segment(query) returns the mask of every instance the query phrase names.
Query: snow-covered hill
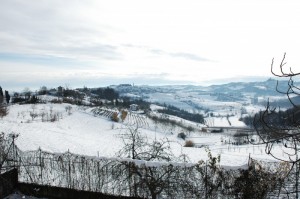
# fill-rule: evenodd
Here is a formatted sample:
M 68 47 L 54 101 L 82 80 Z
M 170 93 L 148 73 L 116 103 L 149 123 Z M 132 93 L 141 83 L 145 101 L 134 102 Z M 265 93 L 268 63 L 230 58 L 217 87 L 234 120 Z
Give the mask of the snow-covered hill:
M 54 152 L 65 152 L 69 150 L 74 153 L 95 156 L 100 156 L 113 157 L 123 146 L 121 135 L 128 130 L 125 124 L 130 124 L 129 117 L 123 122 L 113 122 L 108 118 L 93 114 L 92 108 L 67 104 L 57 104 L 45 103 L 47 104 L 25 105 L 13 105 L 9 106 L 9 114 L 0 120 L 0 126 L 1 132 L 10 133 L 17 133 L 19 136 L 16 142 L 21 150 L 35 150 L 40 147 L 44 150 Z M 149 140 L 155 140 L 168 139 L 173 153 L 177 156 L 184 154 L 188 156 L 191 162 L 195 162 L 207 159 L 207 153 L 204 148 L 208 146 L 214 155 L 221 154 L 221 164 L 225 165 L 234 166 L 242 165 L 246 164 L 250 153 L 252 157 L 260 159 L 272 159 L 263 152 L 263 146 L 244 145 L 238 146 L 227 144 L 230 142 L 232 131 L 228 130 L 221 134 L 206 133 L 199 131 L 202 127 L 194 123 L 188 123 L 200 128 L 195 128 L 192 132 L 188 132 L 186 129 L 164 125 L 157 124 L 148 118 L 145 118 L 147 125 L 143 126 L 139 129 L 140 133 L 148 137 Z M 183 139 L 176 137 L 181 131 L 188 135 L 186 139 L 194 141 L 197 147 L 183 147 L 185 142 Z M 237 119 L 229 118 L 233 122 Z M 131 118 L 137 118 L 132 115 Z M 216 118 L 213 122 L 217 122 Z
M 129 85 L 123 86 L 112 86 L 123 96 L 131 97 L 137 99 L 142 99 L 152 103 L 171 105 L 184 110 L 194 113 L 199 113 L 205 116 L 211 115 L 220 116 L 235 116 L 239 117 L 246 112 L 248 114 L 253 114 L 264 109 L 268 100 L 275 106 L 279 106 L 282 108 L 287 107 L 291 104 L 286 103 L 286 96 L 276 91 L 276 88 L 281 91 L 287 91 L 287 81 L 279 81 L 278 86 L 277 85 L 277 81 L 273 79 L 262 82 L 238 82 L 219 85 L 214 85 L 205 87 L 201 86 L 184 85 L 156 86 L 133 86 Z M 295 99 L 295 102 L 299 103 L 299 99 Z

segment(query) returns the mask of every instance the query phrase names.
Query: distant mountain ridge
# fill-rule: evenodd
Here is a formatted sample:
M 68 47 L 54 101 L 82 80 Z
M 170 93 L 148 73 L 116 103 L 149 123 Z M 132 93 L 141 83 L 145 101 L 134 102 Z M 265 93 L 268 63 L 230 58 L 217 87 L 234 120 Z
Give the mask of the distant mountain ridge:
M 243 93 L 252 93 L 259 96 L 265 96 L 269 95 L 274 96 L 283 95 L 277 92 L 276 88 L 277 89 L 283 92 L 286 92 L 288 88 L 288 80 L 279 81 L 271 78 L 267 80 L 259 82 L 234 82 L 223 84 L 206 86 L 188 85 L 177 85 L 155 86 L 150 86 L 146 85 L 142 86 L 134 86 L 126 84 L 126 86 L 121 85 L 119 86 L 112 86 L 121 93 L 128 92 L 141 92 L 145 93 L 158 92 L 170 92 L 170 93 L 181 90 L 193 92 L 201 92 L 205 93 L 209 92 L 220 93 L 232 94 Z M 276 85 L 278 81 L 278 86 Z
M 224 84 L 207 86 L 187 85 L 176 85 L 154 86 L 145 85 L 141 86 L 126 85 L 112 86 L 119 92 L 120 96 L 138 99 L 142 99 L 152 103 L 171 105 L 190 112 L 205 114 L 209 111 L 214 113 L 222 110 L 239 112 L 242 107 L 249 107 L 247 108 L 250 112 L 253 107 L 259 107 L 259 109 L 263 110 L 269 100 L 271 105 L 275 107 L 287 108 L 291 107 L 291 103 L 287 100 L 287 96 L 284 94 L 288 89 L 288 80 L 278 80 L 270 78 L 264 81 L 250 82 L 233 82 Z M 300 97 L 296 96 L 291 96 L 296 104 L 300 104 Z M 295 86 L 300 84 L 295 82 Z M 282 92 L 281 94 L 278 90 Z

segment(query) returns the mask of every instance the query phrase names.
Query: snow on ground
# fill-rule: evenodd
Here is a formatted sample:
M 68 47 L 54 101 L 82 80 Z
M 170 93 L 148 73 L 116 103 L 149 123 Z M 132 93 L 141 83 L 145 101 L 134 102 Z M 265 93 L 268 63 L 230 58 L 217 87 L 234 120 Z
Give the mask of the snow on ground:
M 136 98 L 140 98 L 140 96 L 138 95 L 133 94 L 129 93 L 122 94 L 123 98 L 124 97 Z
M 47 121 L 43 123 L 39 117 L 32 119 L 29 115 L 32 111 L 32 105 L 16 105 L 10 106 L 9 115 L 1 120 L 0 123 L 1 131 L 8 133 L 18 133 L 19 136 L 16 142 L 21 150 L 35 150 L 40 147 L 45 150 L 52 152 L 65 152 L 69 150 L 74 153 L 90 155 L 97 155 L 98 152 L 105 151 L 105 155 L 112 156 L 116 150 L 116 146 L 120 146 L 121 140 L 117 138 L 119 131 L 118 129 L 112 129 L 112 122 L 102 119 L 97 118 L 87 113 L 90 111 L 85 111 L 73 106 L 73 111 L 71 115 L 66 113 L 65 108 L 69 104 L 40 104 L 35 106 L 34 111 L 38 113 L 44 112 L 50 114 L 51 108 L 53 113 L 57 113 L 61 114 L 60 118 L 54 122 Z M 113 146 L 110 141 L 114 142 Z
M 267 90 L 267 87 L 265 86 L 253 86 L 262 90 Z
M 55 96 L 47 95 L 40 95 L 38 96 L 39 100 L 47 102 L 48 101 L 55 100 L 59 100 L 60 98 Z
M 246 110 L 248 114 L 253 115 L 259 112 L 260 111 L 265 110 L 266 107 L 265 106 L 255 105 L 251 105 L 253 106 L 249 106 L 245 107 Z
M 228 117 L 209 117 L 205 118 L 205 124 L 210 127 L 246 127 L 245 123 L 244 123 L 241 121 L 239 121 L 240 117 L 237 115 L 233 116 L 231 116 L 227 118 Z
M 39 199 L 37 198 L 32 196 L 28 196 L 20 193 L 13 193 L 15 194 L 10 194 L 10 195 L 4 198 L 5 199 Z M 47 199 L 45 198 L 38 198 L 41 199 Z
M 10 133 L 17 133 L 19 136 L 16 143 L 21 150 L 35 150 L 39 148 L 51 152 L 64 152 L 69 151 L 73 153 L 94 156 L 114 157 L 117 152 L 122 148 L 123 144 L 121 134 L 125 133 L 127 128 L 121 123 L 114 123 L 106 118 L 96 116 L 91 112 L 91 108 L 84 108 L 67 104 L 39 104 L 35 105 L 11 105 L 9 108 L 9 114 L 0 120 L 0 126 L 1 132 Z M 199 130 L 191 133 L 177 127 L 158 125 L 148 120 L 148 128 L 144 127 L 139 129 L 142 134 L 148 137 L 149 140 L 158 140 L 167 138 L 170 142 L 171 148 L 174 154 L 179 156 L 184 154 L 188 156 L 191 162 L 196 162 L 207 159 L 206 147 L 208 146 L 214 156 L 221 154 L 221 165 L 238 166 L 246 164 L 250 153 L 252 157 L 260 159 L 273 159 L 265 154 L 263 146 L 255 146 L 249 145 L 235 146 L 222 143 L 225 135 L 221 133 L 216 134 L 199 132 Z M 188 135 L 187 139 L 193 140 L 199 148 L 191 148 L 183 147 L 185 141 L 177 137 L 178 132 L 184 132 Z M 215 119 L 216 124 L 220 125 L 227 122 L 228 127 L 228 119 L 224 116 L 222 120 Z M 233 125 L 241 126 L 236 117 L 229 118 Z M 57 115 L 57 121 L 52 122 L 47 120 L 46 116 L 51 119 L 52 115 Z M 66 110 L 67 105 L 72 107 L 70 114 Z M 38 117 L 32 118 L 33 113 L 37 113 Z M 44 115 L 44 121 L 42 121 L 42 115 Z
M 218 126 L 216 127 L 225 126 L 223 127 L 227 126 L 226 127 L 230 126 L 230 125 L 226 117 L 208 117 L 210 118 L 205 118 L 205 123 L 209 126 Z
M 237 116 L 231 116 L 233 117 L 229 117 L 229 119 L 231 126 L 238 127 L 246 127 L 245 123 L 239 120 L 240 118 Z
M 156 104 L 151 104 L 150 107 L 151 110 L 154 111 L 163 109 L 166 107 L 155 105 Z
M 207 159 L 207 154 L 204 148 L 208 147 L 211 152 L 214 156 L 221 155 L 221 165 L 226 166 L 239 166 L 247 164 L 249 159 L 249 156 L 258 160 L 263 160 L 274 161 L 273 158 L 265 154 L 264 146 L 260 145 L 250 145 L 252 144 L 236 145 L 228 144 L 228 140 L 234 141 L 232 136 L 228 136 L 233 133 L 226 129 L 224 133 L 200 133 L 202 134 L 192 133 L 187 140 L 191 140 L 195 143 L 196 147 L 192 148 L 183 147 L 183 153 L 188 154 L 192 162 L 196 162 L 200 160 L 200 159 L 205 160 Z M 275 153 L 280 154 L 280 150 Z

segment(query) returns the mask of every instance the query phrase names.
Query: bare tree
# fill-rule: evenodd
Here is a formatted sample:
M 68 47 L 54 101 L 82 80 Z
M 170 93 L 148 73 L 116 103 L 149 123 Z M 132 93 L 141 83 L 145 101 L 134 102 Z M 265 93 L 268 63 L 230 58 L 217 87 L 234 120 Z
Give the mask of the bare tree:
M 156 199 L 167 187 L 170 191 L 170 184 L 177 184 L 173 181 L 179 181 L 178 177 L 175 172 L 179 169 L 171 165 L 161 168 L 154 165 L 152 166 L 147 166 L 139 167 L 134 160 L 151 161 L 161 162 L 159 161 L 169 162 L 174 159 L 174 155 L 171 152 L 168 140 L 157 140 L 149 141 L 146 137 L 142 135 L 137 126 L 129 126 L 127 132 L 121 135 L 123 140 L 124 146 L 122 150 L 118 154 L 119 156 L 133 159 L 133 162 L 124 162 L 124 163 L 129 171 L 129 177 L 128 181 L 130 188 L 131 195 L 138 196 L 139 188 L 144 187 L 147 189 L 153 199 Z M 177 189 L 174 188 L 174 194 Z
M 72 106 L 69 105 L 65 107 L 65 109 L 69 116 L 70 115 L 72 114 L 71 110 L 72 112 Z
M 24 88 L 23 92 L 25 96 L 25 99 L 28 100 L 30 99 L 32 92 L 27 86 L 26 88 Z
M 149 141 L 146 136 L 143 136 L 139 130 L 139 126 L 127 126 L 127 129 L 125 133 L 121 135 L 124 145 L 123 149 L 119 152 L 119 156 L 125 157 L 133 159 L 149 161 L 170 161 L 175 158 L 171 151 L 170 146 L 168 140 L 157 140 Z
M 287 86 L 283 91 L 279 86 L 279 81 L 277 81 L 276 90 L 281 94 L 285 95 L 289 103 L 291 104 L 291 108 L 284 112 L 278 111 L 277 107 L 272 107 L 268 101 L 266 109 L 255 116 L 253 124 L 258 136 L 259 136 L 260 140 L 258 144 L 265 144 L 265 152 L 273 157 L 278 160 L 290 163 L 291 165 L 291 169 L 288 177 L 291 178 L 293 176 L 294 190 L 286 190 L 286 193 L 294 193 L 296 198 L 299 198 L 299 184 L 298 186 L 299 178 L 299 165 L 300 159 L 299 155 L 300 149 L 299 145 L 300 143 L 300 106 L 294 101 L 295 97 L 300 97 L 300 87 L 297 86 L 294 81 L 294 77 L 300 75 L 300 73 L 294 73 L 291 68 L 287 69 L 285 67 L 286 64 L 285 59 L 286 55 L 285 53 L 279 66 L 279 72 L 275 72 L 274 67 L 274 57 L 272 60 L 271 67 L 271 71 L 273 75 L 279 78 L 287 78 Z M 281 153 L 277 151 L 281 149 Z
M 39 95 L 46 95 L 48 92 L 48 90 L 46 86 L 42 86 L 42 88 L 41 86 L 38 92 Z
M 13 164 L 15 163 L 16 159 L 17 148 L 15 144 L 15 140 L 18 136 L 18 134 L 14 134 L 12 133 L 8 135 L 6 135 L 2 132 L 1 134 L 0 132 L 0 173 L 4 170 L 8 169 L 14 166 Z

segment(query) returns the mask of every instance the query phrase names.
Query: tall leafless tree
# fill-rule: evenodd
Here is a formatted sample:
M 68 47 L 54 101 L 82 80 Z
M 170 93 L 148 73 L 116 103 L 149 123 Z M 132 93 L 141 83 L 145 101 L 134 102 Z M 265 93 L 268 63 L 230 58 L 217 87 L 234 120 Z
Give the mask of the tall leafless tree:
M 294 176 L 293 180 L 294 186 L 294 190 L 286 190 L 286 193 L 294 193 L 296 198 L 299 198 L 298 192 L 299 192 L 298 184 L 299 178 L 299 166 L 300 158 L 299 154 L 300 150 L 300 106 L 296 102 L 295 97 L 300 97 L 300 87 L 298 87 L 294 81 L 295 77 L 300 75 L 300 73 L 294 73 L 291 67 L 287 69 L 285 60 L 286 56 L 285 52 L 278 68 L 280 72 L 275 72 L 274 65 L 274 58 L 272 59 L 271 66 L 271 72 L 275 77 L 287 79 L 287 84 L 285 89 L 280 88 L 278 80 L 276 87 L 277 92 L 286 96 L 291 108 L 284 112 L 278 111 L 278 107 L 272 107 L 269 101 L 267 104 L 266 109 L 255 116 L 253 124 L 256 131 L 260 139 L 260 144 L 265 144 L 265 152 L 278 160 L 290 163 L 291 165 L 291 169 L 288 178 Z
M 124 162 L 124 163 L 129 171 L 129 178 L 128 180 L 131 192 L 135 196 L 137 197 L 138 187 L 145 187 L 151 195 L 153 199 L 157 198 L 166 188 L 171 189 L 169 185 L 180 180 L 176 174 L 177 168 L 171 165 L 162 168 L 154 166 L 148 166 L 141 168 L 135 164 L 134 160 L 151 161 L 161 161 L 168 162 L 175 159 L 175 157 L 171 151 L 168 140 L 157 140 L 149 141 L 147 137 L 143 136 L 139 130 L 138 126 L 128 126 L 126 133 L 121 135 L 123 140 L 124 145 L 123 149 L 119 152 L 119 156 L 133 159 L 133 162 Z M 172 190 L 175 191 L 176 189 Z

